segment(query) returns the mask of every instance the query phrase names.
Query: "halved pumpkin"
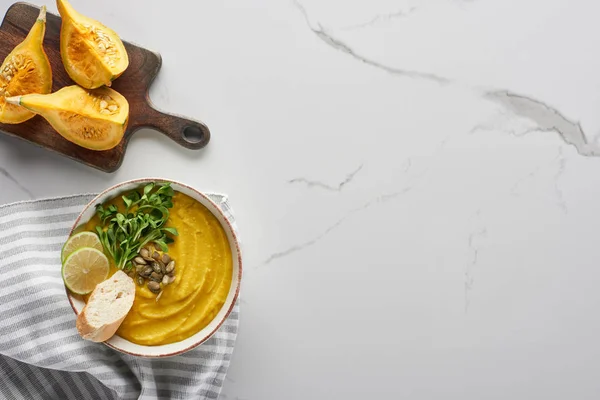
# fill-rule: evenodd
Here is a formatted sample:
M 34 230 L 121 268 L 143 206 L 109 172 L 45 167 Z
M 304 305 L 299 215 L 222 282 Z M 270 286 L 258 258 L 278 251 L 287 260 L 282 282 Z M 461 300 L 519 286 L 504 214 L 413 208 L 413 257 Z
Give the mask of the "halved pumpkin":
M 65 87 L 54 93 L 45 95 L 35 94 L 6 98 L 7 102 L 20 106 L 45 118 L 59 134 L 68 140 L 85 148 L 93 150 L 108 150 L 118 145 L 122 139 L 127 126 L 129 115 L 129 105 L 125 97 L 114 90 L 107 87 L 89 90 L 74 85 Z
M 50 64 L 43 47 L 46 22 L 46 7 L 41 7 L 39 16 L 25 39 L 9 53 L 0 67 L 0 123 L 17 124 L 31 119 L 35 114 L 21 107 L 5 102 L 6 97 L 35 93 L 47 94 L 51 92 L 52 84 L 52 73 Z
M 57 6 L 62 19 L 60 42 L 61 55 L 65 68 L 71 79 L 84 88 L 93 89 L 104 85 L 108 86 L 125 71 L 129 64 L 128 54 L 119 36 L 111 29 L 99 22 L 83 15 L 78 12 L 65 0 L 57 0 Z

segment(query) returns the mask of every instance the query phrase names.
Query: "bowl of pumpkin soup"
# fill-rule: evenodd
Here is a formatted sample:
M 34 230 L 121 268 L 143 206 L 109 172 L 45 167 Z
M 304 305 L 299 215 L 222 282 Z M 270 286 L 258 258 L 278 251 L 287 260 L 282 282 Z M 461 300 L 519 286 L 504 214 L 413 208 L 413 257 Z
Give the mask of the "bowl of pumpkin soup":
M 73 226 L 63 252 L 63 271 L 67 263 L 76 264 L 77 242 L 89 253 L 108 262 L 100 279 L 91 274 L 89 279 L 106 280 L 119 271 L 125 272 L 135 284 L 135 294 L 133 304 L 113 335 L 103 342 L 108 346 L 127 354 L 144 357 L 168 357 L 188 351 L 208 340 L 219 328 L 230 314 L 238 297 L 242 272 L 242 262 L 239 242 L 231 223 L 221 209 L 210 197 L 188 185 L 167 179 L 147 178 L 124 182 L 109 188 L 98 195 L 84 207 Z M 78 316 L 90 300 L 91 290 L 96 283 L 91 285 L 83 279 L 67 281 L 63 272 L 67 295 L 73 309 Z

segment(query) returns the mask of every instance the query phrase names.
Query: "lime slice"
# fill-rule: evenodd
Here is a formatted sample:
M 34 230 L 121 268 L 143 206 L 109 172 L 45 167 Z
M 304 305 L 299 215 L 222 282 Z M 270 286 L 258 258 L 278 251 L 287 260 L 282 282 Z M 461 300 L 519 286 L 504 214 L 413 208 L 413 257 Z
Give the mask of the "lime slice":
M 65 261 L 62 268 L 62 275 L 64 282 L 68 289 L 77 294 L 84 295 L 93 291 L 97 284 L 102 282 L 107 279 L 109 271 L 109 260 L 102 252 L 96 249 L 87 247 L 74 251 Z
M 61 259 L 62 263 L 74 252 L 79 249 L 86 247 L 94 248 L 102 252 L 103 247 L 96 233 L 86 231 L 77 234 L 69 238 L 63 247 L 61 255 Z

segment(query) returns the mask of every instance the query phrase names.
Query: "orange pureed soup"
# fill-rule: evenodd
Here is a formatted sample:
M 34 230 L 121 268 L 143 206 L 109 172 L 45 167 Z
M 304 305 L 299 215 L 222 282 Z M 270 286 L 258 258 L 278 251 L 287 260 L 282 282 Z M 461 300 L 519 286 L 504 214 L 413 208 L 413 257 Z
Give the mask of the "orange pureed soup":
M 215 216 L 203 204 L 180 192 L 174 192 L 173 203 L 166 226 L 176 228 L 179 234 L 174 243 L 170 244 L 168 253 L 175 262 L 175 281 L 164 287 L 163 292 L 159 299 L 145 285 L 141 286 L 136 283 L 136 294 L 133 306 L 118 330 L 117 335 L 140 345 L 163 345 L 183 340 L 197 333 L 213 319 L 222 307 L 228 295 L 232 280 L 232 258 L 229 241 L 223 228 Z M 84 225 L 84 229 L 95 233 L 95 227 L 101 223 L 97 215 Z M 115 204 L 121 212 L 124 207 L 120 196 L 105 204 Z M 112 265 L 110 275 L 116 272 L 116 267 Z

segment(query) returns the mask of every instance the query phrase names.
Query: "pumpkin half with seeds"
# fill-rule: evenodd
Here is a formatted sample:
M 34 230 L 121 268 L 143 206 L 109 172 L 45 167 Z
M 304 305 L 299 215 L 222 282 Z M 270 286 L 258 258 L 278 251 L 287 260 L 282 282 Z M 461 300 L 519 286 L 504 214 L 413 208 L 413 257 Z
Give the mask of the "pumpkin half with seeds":
M 58 133 L 71 142 L 91 150 L 109 150 L 118 145 L 122 139 L 127 126 L 129 114 L 129 105 L 125 97 L 114 90 L 107 87 L 89 90 L 73 85 L 61 89 L 51 94 L 34 94 L 5 98 L 8 103 L 18 105 L 45 118 Z
M 46 8 L 42 7 L 39 16 L 25 39 L 9 53 L 0 67 L 0 123 L 17 124 L 28 120 L 36 115 L 22 107 L 10 104 L 5 101 L 6 97 L 35 93 L 45 94 L 50 93 L 52 86 L 52 73 L 49 61 L 43 47 L 43 41 L 45 33 L 46 19 Z
M 111 82 L 117 78 L 125 71 L 129 64 L 128 54 L 119 36 L 111 29 L 99 22 L 83 15 L 78 12 L 65 0 L 57 0 L 57 6 L 62 19 L 60 39 L 60 48 L 62 60 L 66 70 L 71 79 L 84 88 L 93 89 L 104 85 L 111 86 Z

